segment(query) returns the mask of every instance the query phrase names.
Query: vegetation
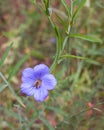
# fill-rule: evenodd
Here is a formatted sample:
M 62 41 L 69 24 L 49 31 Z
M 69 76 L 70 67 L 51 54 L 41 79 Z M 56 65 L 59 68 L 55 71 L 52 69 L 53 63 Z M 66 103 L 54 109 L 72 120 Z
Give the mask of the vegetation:
M 6 1 L 0 1 L 0 70 L 0 130 L 69 130 L 104 130 L 104 64 L 104 30 L 104 14 L 103 16 L 104 8 L 104 0 L 56 0 L 24 0 L 18 1 L 8 0 Z M 33 96 L 30 97 L 24 94 L 20 91 L 22 72 L 25 68 L 30 67 L 32 68 L 36 65 L 41 63 L 46 64 L 50 69 L 52 74 L 56 77 L 57 85 L 54 90 L 49 92 L 49 97 L 43 102 L 36 102 Z

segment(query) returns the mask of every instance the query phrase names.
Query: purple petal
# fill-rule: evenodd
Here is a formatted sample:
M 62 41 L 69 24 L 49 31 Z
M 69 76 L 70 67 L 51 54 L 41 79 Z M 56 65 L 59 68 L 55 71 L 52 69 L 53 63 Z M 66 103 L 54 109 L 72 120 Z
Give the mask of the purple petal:
M 23 70 L 22 75 L 22 82 L 27 83 L 33 84 L 34 83 L 36 79 L 34 73 L 34 69 L 30 68 L 27 68 Z
M 50 73 L 48 72 L 50 71 L 48 67 L 49 66 L 47 66 L 43 64 L 38 64 L 40 65 L 36 65 L 34 68 L 35 77 L 37 78 L 41 78 L 43 76 Z
M 34 94 L 34 90 L 35 88 L 29 84 L 25 83 L 23 83 L 20 88 L 22 93 L 27 94 L 25 95 L 32 96 Z
M 22 73 L 23 75 L 23 76 L 27 77 L 31 77 L 34 76 L 34 69 L 30 68 L 25 68 L 27 69 L 24 69 Z
M 48 91 L 46 89 L 39 87 L 41 88 L 35 89 L 34 97 L 36 101 L 38 101 L 43 102 L 46 98 L 48 95 Z
M 42 78 L 42 85 L 45 89 L 50 90 L 54 89 L 57 83 L 56 79 L 55 78 L 52 74 L 48 74 L 43 77 Z
M 22 77 L 22 82 L 25 83 L 32 85 L 34 84 L 36 80 L 34 79 L 36 78 L 32 79 L 28 77 Z

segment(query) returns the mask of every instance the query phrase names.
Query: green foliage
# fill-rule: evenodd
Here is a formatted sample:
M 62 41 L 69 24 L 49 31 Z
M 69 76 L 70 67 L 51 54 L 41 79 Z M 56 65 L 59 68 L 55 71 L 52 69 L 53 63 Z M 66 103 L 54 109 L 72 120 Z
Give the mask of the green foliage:
M 0 94 L 7 86 L 7 84 L 3 83 L 0 85 Z
M 79 34 L 70 34 L 69 37 L 77 38 L 89 41 L 90 42 L 95 42 L 102 43 L 101 39 L 96 37 L 97 36 L 91 36 Z
M 7 87 L 8 86 L 10 90 L 15 97 L 18 102 L 24 107 L 25 107 L 25 106 L 22 101 L 20 97 L 19 98 L 10 84 L 6 79 L 0 71 L 0 76 L 3 80 L 6 85 L 5 87 Z
M 8 39 L 10 43 L 12 40 L 14 44 L 11 43 L 8 47 L 6 42 L 2 43 L 0 50 L 1 51 L 7 47 L 6 51 L 0 54 L 1 59 L 0 60 L 0 76 L 0 129 L 21 130 L 55 130 L 90 130 L 88 129 L 97 130 L 103 130 L 104 126 L 104 111 L 103 113 L 104 103 L 103 101 L 104 95 L 103 89 L 104 85 L 104 68 L 103 64 L 104 60 L 104 43 L 103 45 L 104 40 L 103 35 L 104 35 L 103 28 L 104 24 L 103 19 L 104 19 L 103 10 L 103 0 L 99 1 L 95 0 L 89 1 L 91 0 L 63 0 L 51 1 L 47 0 L 41 1 L 31 0 L 26 2 L 20 1 L 20 3 L 14 0 L 12 4 L 5 1 L 0 2 L 2 7 L 0 9 L 1 13 L 0 14 L 0 25 L 1 33 Z M 45 63 L 49 65 L 52 73 L 54 73 L 58 83 L 55 90 L 49 92 L 49 96 L 44 103 L 37 103 L 34 101 L 34 97 L 30 97 L 21 94 L 20 90 L 21 80 L 21 73 L 23 68 L 33 66 L 39 63 Z M 5 24 L 7 31 L 1 28 Z M 85 2 L 89 2 L 89 6 L 85 7 L 86 6 Z M 9 52 L 11 51 L 12 58 L 9 57 Z M 54 43 L 50 39 L 55 39 Z M 12 5 L 13 11 L 10 11 Z M 10 9 L 5 7 L 9 6 L 10 6 Z M 5 21 L 2 24 L 2 19 Z M 6 25 L 10 23 L 7 27 Z
M 68 14 L 69 17 L 70 15 L 70 8 L 66 2 L 65 0 L 61 0 L 61 1 L 65 8 Z
M 0 66 L 1 68 L 3 64 L 8 55 L 8 54 L 12 47 L 13 43 L 11 43 L 9 47 L 8 47 L 6 51 L 3 55 L 0 61 Z
M 61 58 L 60 56 L 61 60 L 65 58 L 73 58 L 85 60 L 88 59 L 83 57 L 73 55 L 65 54 L 66 55 L 62 55 Z
M 29 55 L 25 55 L 14 67 L 10 72 L 8 77 L 8 81 L 16 74 L 21 66 L 29 57 Z
M 49 130 L 54 130 L 54 129 L 45 118 L 41 117 L 40 119 L 41 119 L 43 123 L 47 126 Z
M 78 7 L 74 13 L 72 17 L 72 21 L 74 21 L 76 18 L 79 12 L 82 8 L 84 5 L 86 1 L 87 0 L 81 0 L 81 1 Z

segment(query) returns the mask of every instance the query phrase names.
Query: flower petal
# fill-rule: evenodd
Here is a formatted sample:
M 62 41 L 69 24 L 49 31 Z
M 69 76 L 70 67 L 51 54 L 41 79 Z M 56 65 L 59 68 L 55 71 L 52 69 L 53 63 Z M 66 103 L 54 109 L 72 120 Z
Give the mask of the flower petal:
M 25 95 L 32 96 L 34 94 L 34 90 L 35 88 L 29 84 L 25 83 L 23 83 L 20 88 L 22 93 L 27 94 Z
M 24 69 L 22 73 L 24 75 L 22 76 L 29 77 L 33 77 L 34 75 L 34 69 L 30 68 L 25 68 L 27 69 Z
M 22 76 L 22 82 L 25 83 L 32 85 L 34 84 L 36 80 L 34 79 L 30 79 L 32 78 Z
M 54 89 L 57 83 L 56 79 L 55 78 L 52 74 L 48 74 L 43 77 L 42 78 L 42 87 L 43 87 L 48 90 L 50 90 Z
M 45 89 L 41 87 L 37 89 L 35 89 L 34 96 L 35 100 L 38 101 L 43 102 L 46 98 L 48 95 L 48 91 Z
M 27 83 L 33 84 L 34 83 L 36 79 L 34 73 L 34 69 L 30 68 L 27 68 L 23 70 L 22 75 L 22 82 Z
M 35 77 L 38 78 L 40 78 L 46 74 L 49 74 L 49 70 L 50 71 L 48 67 L 49 66 L 47 66 L 43 64 L 38 64 L 40 65 L 36 65 L 34 68 Z

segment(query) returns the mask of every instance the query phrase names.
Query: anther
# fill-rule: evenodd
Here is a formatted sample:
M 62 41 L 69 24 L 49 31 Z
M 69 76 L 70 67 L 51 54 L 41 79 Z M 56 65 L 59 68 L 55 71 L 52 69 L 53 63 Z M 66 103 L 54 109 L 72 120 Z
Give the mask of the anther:
M 41 82 L 43 82 L 39 79 L 40 80 L 36 80 L 34 84 L 34 87 L 39 88 L 41 86 Z

